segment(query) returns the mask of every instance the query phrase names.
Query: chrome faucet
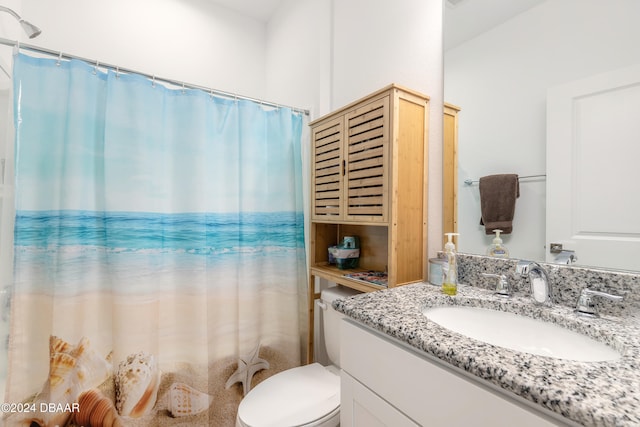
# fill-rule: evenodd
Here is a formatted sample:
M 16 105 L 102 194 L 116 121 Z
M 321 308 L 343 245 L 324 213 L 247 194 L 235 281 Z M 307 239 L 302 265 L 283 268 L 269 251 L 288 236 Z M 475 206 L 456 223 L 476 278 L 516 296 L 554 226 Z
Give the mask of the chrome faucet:
M 496 285 L 495 294 L 502 296 L 509 297 L 511 294 L 510 286 L 507 280 L 507 276 L 503 274 L 480 273 L 486 277 L 494 277 L 498 279 Z
M 520 260 L 516 267 L 516 277 L 528 277 L 531 287 L 532 298 L 538 303 L 542 304 L 551 305 L 552 303 L 552 287 L 546 271 L 542 266 L 537 263 L 532 261 Z
M 579 315 L 589 317 L 599 317 L 597 307 L 594 302 L 592 297 L 595 296 L 603 297 L 609 299 L 613 301 L 621 301 L 625 298 L 623 296 L 615 295 L 589 289 L 585 287 L 582 290 L 577 302 L 575 312 Z
M 562 250 L 561 252 L 557 253 L 555 257 L 553 262 L 559 264 L 565 264 L 569 265 L 573 264 L 577 262 L 578 258 L 573 250 Z

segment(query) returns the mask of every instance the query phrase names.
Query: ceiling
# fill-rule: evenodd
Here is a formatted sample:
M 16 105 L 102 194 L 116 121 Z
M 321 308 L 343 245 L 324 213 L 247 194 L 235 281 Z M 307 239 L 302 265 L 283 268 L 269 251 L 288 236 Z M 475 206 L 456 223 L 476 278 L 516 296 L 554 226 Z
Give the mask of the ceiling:
M 504 22 L 518 14 L 545 1 L 540 0 L 445 0 L 444 15 L 444 38 L 445 50 L 456 46 Z M 267 22 L 285 0 L 209 0 L 220 5 L 263 22 Z
M 257 19 L 257 20 L 267 22 L 284 0 L 210 0 L 213 2 L 247 16 Z
M 529 9 L 542 3 L 547 0 L 446 0 L 444 11 L 444 43 L 445 51 L 477 36 Z

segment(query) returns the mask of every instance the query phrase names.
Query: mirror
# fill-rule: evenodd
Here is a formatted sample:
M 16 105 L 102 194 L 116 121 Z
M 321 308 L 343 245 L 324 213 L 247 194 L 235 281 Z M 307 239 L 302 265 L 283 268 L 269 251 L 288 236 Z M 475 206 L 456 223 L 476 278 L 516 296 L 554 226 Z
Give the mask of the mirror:
M 520 177 L 546 175 L 547 136 L 546 110 L 547 89 L 580 79 L 640 63 L 640 50 L 637 46 L 640 34 L 637 18 L 640 14 L 640 2 L 632 0 L 464 0 L 446 0 L 444 27 L 444 87 L 445 101 L 460 107 L 458 126 L 458 251 L 484 255 L 493 238 L 480 224 L 480 200 L 477 180 L 482 176 L 503 173 L 517 173 Z M 501 236 L 512 257 L 544 261 L 548 251 L 546 239 L 546 177 L 520 179 L 520 196 L 517 200 L 512 234 Z M 640 270 L 640 263 L 637 259 L 627 269 Z M 594 261 L 592 267 L 612 267 Z M 475 181 L 470 185 L 464 184 L 465 179 Z M 577 265 L 583 265 L 577 252 Z

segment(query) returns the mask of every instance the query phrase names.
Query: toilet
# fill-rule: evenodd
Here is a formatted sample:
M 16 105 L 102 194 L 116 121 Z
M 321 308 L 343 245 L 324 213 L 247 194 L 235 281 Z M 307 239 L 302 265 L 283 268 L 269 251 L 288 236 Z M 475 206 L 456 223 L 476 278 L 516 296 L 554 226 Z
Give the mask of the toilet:
M 252 389 L 242 400 L 238 408 L 236 427 L 332 427 L 339 426 L 340 416 L 340 368 L 339 362 L 340 320 L 345 316 L 331 308 L 334 300 L 361 293 L 352 289 L 340 286 L 335 286 L 322 291 L 321 296 L 322 318 L 325 346 L 331 364 L 327 366 L 315 363 L 290 369 L 271 376 Z

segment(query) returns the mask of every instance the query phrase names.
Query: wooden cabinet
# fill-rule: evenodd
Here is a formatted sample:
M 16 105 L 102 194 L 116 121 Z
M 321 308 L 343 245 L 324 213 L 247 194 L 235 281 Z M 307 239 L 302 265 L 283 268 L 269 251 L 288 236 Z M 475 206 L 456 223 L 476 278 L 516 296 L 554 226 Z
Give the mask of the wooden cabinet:
M 312 146 L 311 237 L 311 269 L 313 274 L 341 284 L 366 291 L 380 289 L 377 285 L 364 284 L 345 277 L 351 271 L 341 270 L 328 264 L 328 247 L 339 243 L 345 236 L 354 235 L 359 237 L 361 243 L 359 270 L 371 270 L 388 273 L 388 287 L 425 280 L 426 229 L 428 96 L 392 85 L 311 123 Z
M 387 272 L 387 287 L 423 281 L 427 277 L 426 248 L 427 220 L 427 166 L 429 98 L 422 94 L 395 85 L 391 85 L 310 123 L 311 131 L 311 223 L 310 228 L 309 361 L 313 360 L 313 301 L 320 296 L 315 291 L 315 276 L 366 292 L 385 287 L 349 278 L 346 274 L 362 271 Z M 341 242 L 345 236 L 358 236 L 360 241 L 359 269 L 354 270 L 342 270 L 328 263 L 328 248 Z
M 458 170 L 458 159 L 457 155 L 458 145 L 458 115 L 460 108 L 450 104 L 445 103 L 444 107 L 443 134 L 443 232 L 457 232 L 457 194 L 458 182 L 457 178 Z M 446 236 L 442 242 L 446 243 Z
M 388 222 L 389 119 L 389 95 L 385 94 L 382 98 L 366 101 L 345 113 L 341 113 L 317 124 L 312 124 L 313 165 L 312 170 L 312 220 L 323 221 L 345 221 L 384 223 Z

